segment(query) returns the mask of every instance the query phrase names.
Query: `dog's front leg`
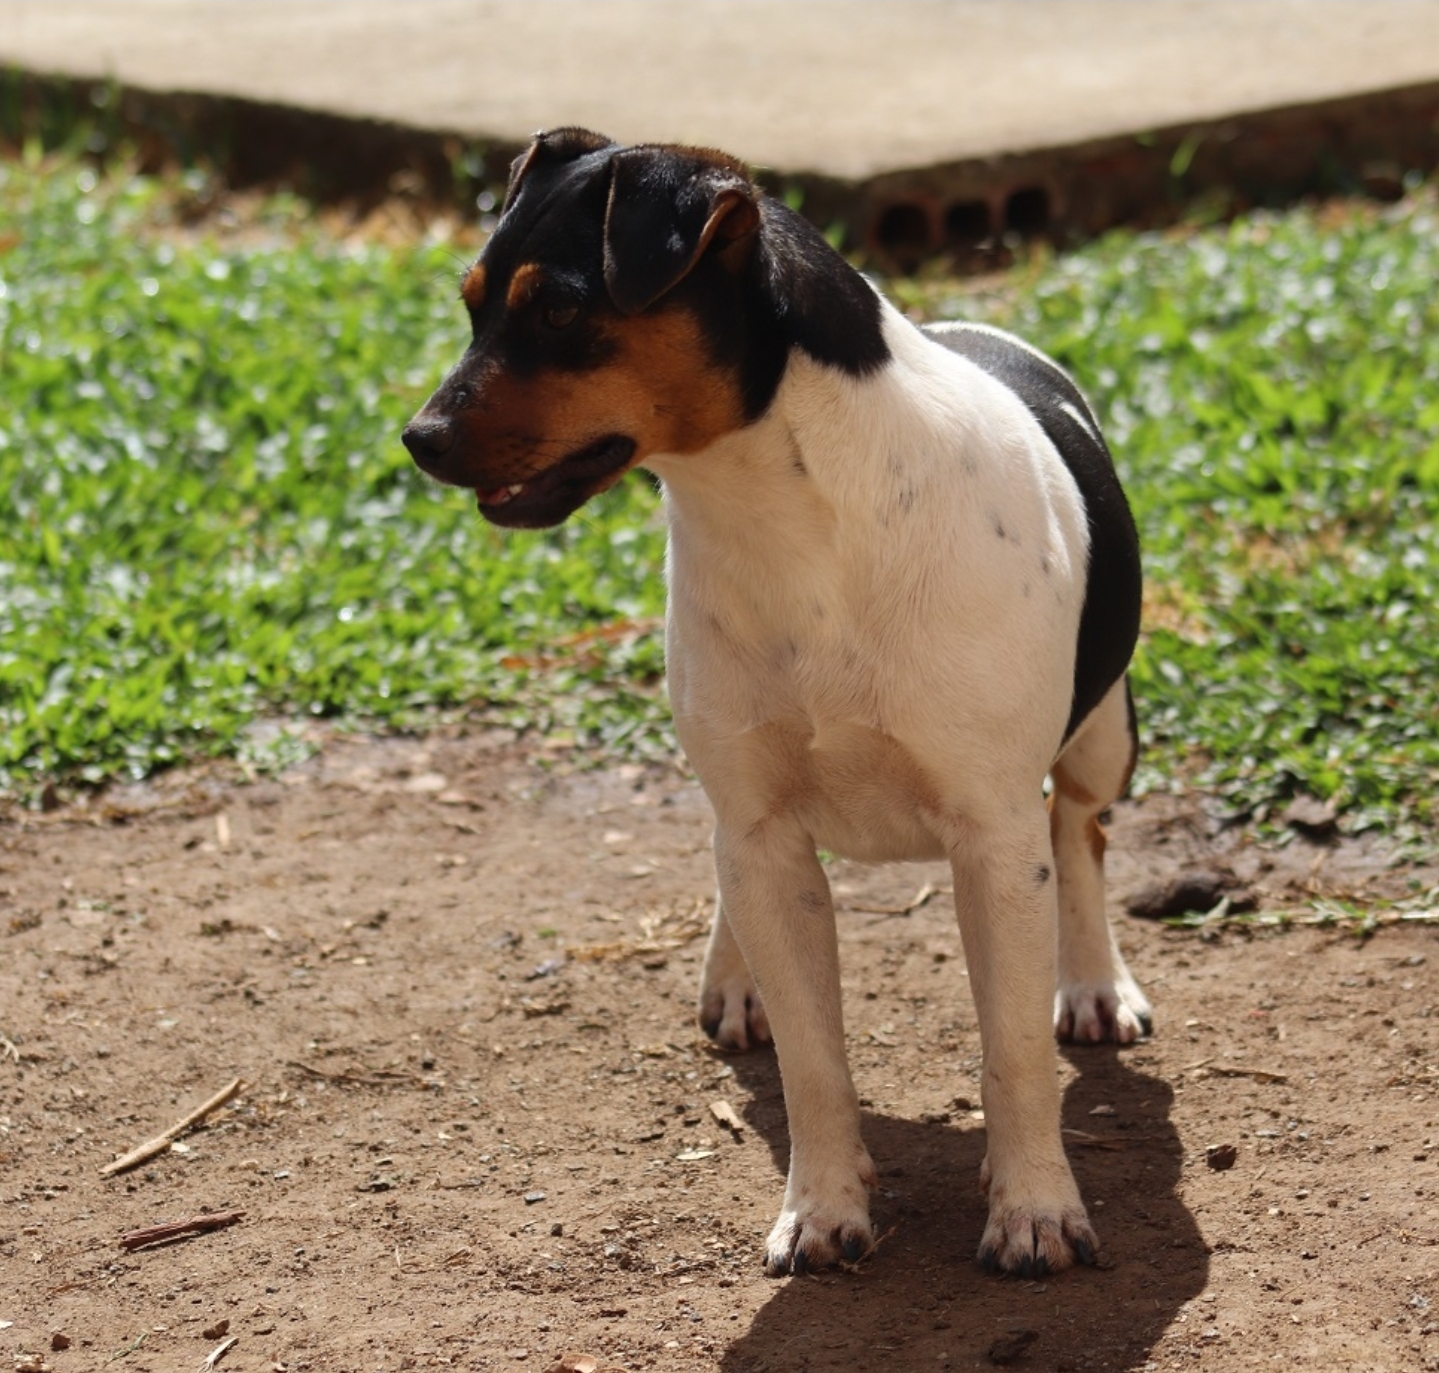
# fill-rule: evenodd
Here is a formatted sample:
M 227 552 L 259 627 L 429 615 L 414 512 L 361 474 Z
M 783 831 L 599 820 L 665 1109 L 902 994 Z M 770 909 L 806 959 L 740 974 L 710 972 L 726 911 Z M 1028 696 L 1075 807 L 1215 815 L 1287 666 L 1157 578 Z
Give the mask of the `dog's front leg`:
M 982 1095 L 989 1144 L 980 1180 L 989 1195 L 989 1216 L 978 1254 L 984 1267 L 1029 1276 L 1093 1261 L 1098 1247 L 1061 1144 L 1060 1100 L 1052 1026 L 1057 959 L 1055 882 L 1045 812 L 1037 801 L 1005 824 L 973 829 L 953 855 L 955 899 L 981 1035 L 983 1056 Z
M 867 1193 L 876 1183 L 875 1169 L 860 1137 L 858 1102 L 845 1056 L 837 943 L 831 894 L 811 839 L 794 821 L 774 816 L 740 833 L 721 825 L 714 840 L 723 914 L 762 994 L 780 1065 L 790 1133 L 790 1164 L 783 1209 L 767 1241 L 765 1268 L 772 1277 L 856 1259 L 873 1244 Z

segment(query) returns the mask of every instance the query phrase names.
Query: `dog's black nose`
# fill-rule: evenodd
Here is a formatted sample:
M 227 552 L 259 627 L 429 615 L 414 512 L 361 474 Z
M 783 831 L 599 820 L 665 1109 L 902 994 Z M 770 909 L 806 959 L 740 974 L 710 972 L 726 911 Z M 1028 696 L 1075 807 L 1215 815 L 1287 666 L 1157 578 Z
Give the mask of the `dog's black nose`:
M 454 440 L 454 425 L 450 420 L 440 417 L 417 418 L 406 426 L 402 433 L 402 441 L 418 465 L 428 470 L 439 463 L 452 447 Z

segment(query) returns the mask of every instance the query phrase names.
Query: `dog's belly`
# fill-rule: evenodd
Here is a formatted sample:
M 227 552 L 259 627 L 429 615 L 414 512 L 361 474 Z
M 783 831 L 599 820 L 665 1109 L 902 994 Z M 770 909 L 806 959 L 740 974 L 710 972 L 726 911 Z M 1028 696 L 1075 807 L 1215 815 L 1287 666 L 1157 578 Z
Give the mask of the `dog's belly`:
M 945 811 L 939 787 L 913 752 L 887 733 L 858 723 L 831 723 L 812 728 L 805 725 L 772 722 L 748 732 L 718 750 L 700 749 L 707 766 L 691 756 L 720 815 L 731 814 L 744 828 L 765 817 L 787 814 L 799 819 L 818 848 L 865 862 L 939 858 L 946 855 Z

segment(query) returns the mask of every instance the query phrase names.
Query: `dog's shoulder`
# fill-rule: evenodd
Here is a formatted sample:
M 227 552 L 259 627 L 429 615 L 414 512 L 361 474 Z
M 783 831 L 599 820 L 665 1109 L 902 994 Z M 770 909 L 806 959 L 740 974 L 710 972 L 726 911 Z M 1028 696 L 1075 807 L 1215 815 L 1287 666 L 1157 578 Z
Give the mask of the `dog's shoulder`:
M 970 322 L 946 321 L 922 326 L 923 334 L 957 355 L 966 358 L 1016 395 L 1036 418 L 1082 486 L 1081 471 L 1097 465 L 1112 469 L 1112 463 L 1093 412 L 1075 382 L 1055 361 L 1019 337 L 994 327 Z

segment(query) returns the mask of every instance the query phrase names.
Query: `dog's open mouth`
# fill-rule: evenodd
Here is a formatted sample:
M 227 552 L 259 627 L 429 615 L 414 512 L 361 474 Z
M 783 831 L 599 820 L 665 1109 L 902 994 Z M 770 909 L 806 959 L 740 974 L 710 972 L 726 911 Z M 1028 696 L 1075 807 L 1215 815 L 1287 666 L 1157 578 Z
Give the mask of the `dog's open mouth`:
M 633 439 L 620 435 L 608 435 L 586 445 L 540 473 L 523 481 L 492 489 L 477 488 L 476 495 L 481 514 L 491 522 L 506 526 L 539 528 L 559 523 L 599 489 L 600 485 L 626 468 L 634 456 L 636 444 Z

